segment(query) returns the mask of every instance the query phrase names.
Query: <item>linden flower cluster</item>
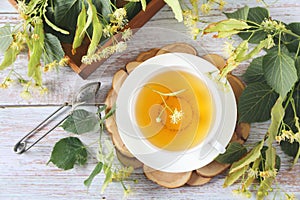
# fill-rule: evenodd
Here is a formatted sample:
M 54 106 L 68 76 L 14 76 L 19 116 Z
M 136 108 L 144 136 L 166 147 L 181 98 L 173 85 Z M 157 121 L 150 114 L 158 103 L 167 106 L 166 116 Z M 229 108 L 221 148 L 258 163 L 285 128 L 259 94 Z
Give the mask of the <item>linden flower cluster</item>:
M 201 10 L 203 14 L 208 14 L 211 10 L 214 4 L 215 4 L 219 5 L 219 9 L 222 10 L 223 10 L 224 7 L 226 3 L 224 0 L 208 0 L 207 3 L 202 4 L 201 6 Z
M 122 52 L 126 50 L 127 48 L 127 43 L 123 41 L 117 43 L 116 44 L 105 48 L 101 50 L 90 56 L 86 56 L 88 55 L 82 57 L 82 63 L 89 64 L 91 64 L 93 62 L 99 61 L 99 60 L 107 58 L 113 54 L 116 53 Z M 122 38 L 123 39 L 124 39 L 123 35 Z
M 209 0 L 202 4 L 200 8 L 198 7 L 199 5 L 199 0 L 190 0 L 190 4 L 191 3 L 193 8 L 191 9 L 188 8 L 188 9 L 183 10 L 182 15 L 183 13 L 183 22 L 186 27 L 187 27 L 194 39 L 198 38 L 197 37 L 201 32 L 201 30 L 197 25 L 198 22 L 205 22 L 201 20 L 200 21 L 199 10 L 205 15 L 209 13 L 214 6 L 215 5 L 219 5 L 219 9 L 223 11 L 224 5 L 227 3 L 223 0 Z
M 183 114 L 184 114 L 181 109 L 179 112 L 176 107 L 172 115 L 169 115 L 169 116 L 171 119 L 171 123 L 176 124 L 181 120 L 182 120 Z
M 83 56 L 82 59 L 82 63 L 88 64 L 107 58 L 113 54 L 117 52 L 117 53 L 126 50 L 127 46 L 126 40 L 127 41 L 131 38 L 132 34 L 132 30 L 129 28 L 125 30 L 121 33 L 120 32 L 122 41 L 118 42 L 116 38 L 115 40 L 115 35 L 119 33 L 120 30 L 124 29 L 125 26 L 128 22 L 127 18 L 127 13 L 125 8 L 118 8 L 111 14 L 109 14 L 110 19 L 110 23 L 106 25 L 103 29 L 103 36 L 107 38 L 113 37 L 114 41 L 114 45 L 104 48 L 94 54 L 90 55 Z
M 297 132 L 295 135 L 292 130 L 282 130 L 281 135 L 279 135 L 275 137 L 276 141 L 280 143 L 282 141 L 289 141 L 290 143 L 294 143 L 294 141 L 295 141 L 299 142 L 300 140 L 300 132 Z
M 106 25 L 104 29 L 103 30 L 103 35 L 106 37 L 110 37 L 117 33 L 118 33 L 118 31 L 124 28 L 124 27 L 128 22 L 127 18 L 126 20 L 127 13 L 125 8 L 118 8 L 120 9 L 116 9 L 112 14 L 109 14 L 110 19 L 110 23 Z

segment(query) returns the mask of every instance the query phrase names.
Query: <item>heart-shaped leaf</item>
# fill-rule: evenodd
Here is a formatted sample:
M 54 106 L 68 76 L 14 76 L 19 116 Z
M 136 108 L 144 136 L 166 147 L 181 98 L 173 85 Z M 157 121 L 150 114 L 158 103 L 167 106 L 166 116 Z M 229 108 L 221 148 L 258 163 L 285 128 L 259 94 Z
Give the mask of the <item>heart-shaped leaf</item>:
M 276 101 L 276 100 L 278 96 L 274 90 L 264 82 L 259 82 L 255 83 L 249 84 L 243 92 L 239 100 L 238 107 L 239 121 L 252 123 L 253 122 L 262 122 L 267 120 L 271 117 L 270 115 L 271 109 Z
M 48 163 L 51 162 L 54 164 L 59 168 L 66 170 L 71 169 L 73 168 L 75 164 L 83 165 L 86 163 L 87 159 L 87 152 L 86 148 L 80 140 L 76 137 L 68 137 L 62 139 L 56 143 L 52 151 L 51 156 L 51 157 Z
M 96 114 L 92 113 L 82 109 L 78 109 L 80 110 L 75 110 L 63 123 L 61 126 L 64 130 L 69 132 L 77 134 L 81 134 L 89 132 L 95 130 L 99 128 L 99 119 Z
M 291 89 L 295 83 L 298 79 L 297 75 L 297 71 L 295 67 L 295 63 L 293 58 L 290 57 L 290 56 L 283 52 L 277 52 L 273 51 L 275 52 L 271 52 L 264 56 L 263 61 L 263 68 L 266 80 L 269 85 L 278 93 L 283 97 L 287 96 L 286 95 Z
M 265 81 L 263 69 L 262 65 L 263 59 L 263 57 L 260 57 L 253 59 L 249 66 L 248 67 L 243 77 L 246 83 L 248 84 L 256 82 L 263 82 Z

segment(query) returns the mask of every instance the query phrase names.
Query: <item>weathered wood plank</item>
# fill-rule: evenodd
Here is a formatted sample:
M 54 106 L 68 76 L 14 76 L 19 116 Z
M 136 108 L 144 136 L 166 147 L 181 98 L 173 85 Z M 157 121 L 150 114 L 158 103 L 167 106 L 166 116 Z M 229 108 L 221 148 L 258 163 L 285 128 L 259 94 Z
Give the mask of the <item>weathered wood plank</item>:
M 30 130 L 57 107 L 40 107 L 38 108 L 18 108 L 0 109 L 0 199 L 46 199 L 50 198 L 61 199 L 97 199 L 104 197 L 108 199 L 121 199 L 123 195 L 121 186 L 114 182 L 104 194 L 100 194 L 101 184 L 104 179 L 103 175 L 97 178 L 89 191 L 84 187 L 83 182 L 93 168 L 96 161 L 92 160 L 83 168 L 77 167 L 73 170 L 65 171 L 58 170 L 52 164 L 46 165 L 49 158 L 51 149 L 56 141 L 68 135 L 62 129 L 58 128 L 27 153 L 23 155 L 17 155 L 12 151 L 13 146 L 26 132 Z M 134 59 L 139 52 L 164 45 L 169 43 L 182 41 L 197 45 L 197 49 L 200 55 L 207 53 L 222 54 L 222 40 L 217 40 L 209 36 L 198 38 L 196 42 L 189 39 L 189 35 L 182 23 L 178 23 L 173 17 L 171 9 L 166 6 L 151 19 L 133 41 L 129 42 L 129 48 L 125 53 L 114 55 L 92 74 L 88 81 L 99 80 L 103 83 L 101 93 L 96 101 L 103 101 L 110 87 L 112 75 L 129 61 Z M 222 188 L 224 174 L 215 178 L 208 184 L 200 187 L 191 187 L 185 186 L 181 188 L 169 190 L 161 187 L 146 179 L 141 171 L 136 171 L 132 177 L 138 180 L 137 184 L 129 183 L 133 189 L 133 194 L 129 199 L 229 199 L 240 199 L 239 195 L 235 197 L 231 192 L 236 186 L 226 189 Z M 0 104 L 29 104 L 33 105 L 42 104 L 58 104 L 68 101 L 72 102 L 72 97 L 81 85 L 87 82 L 80 79 L 69 67 L 61 68 L 58 73 L 52 72 L 44 74 L 45 85 L 51 90 L 48 95 L 40 96 L 37 92 L 32 100 L 26 101 L 20 98 L 19 94 L 22 90 L 22 86 L 14 85 L 7 90 L 0 90 Z M 278 182 L 281 188 L 290 193 L 295 193 L 300 199 L 300 166 L 298 162 L 293 171 L 289 171 L 290 164 L 290 158 L 281 156 L 283 165 L 278 177 Z M 278 19 L 291 22 L 300 20 L 300 5 L 298 0 L 278 1 L 271 0 L 266 2 L 270 4 L 271 15 Z M 16 24 L 20 19 L 6 7 L 5 1 L 0 1 L 0 27 L 8 22 Z M 251 145 L 262 138 L 268 127 L 268 123 L 254 123 L 247 144 Z M 250 6 L 257 6 L 256 0 L 238 1 L 228 0 L 230 7 L 224 11 L 232 11 L 246 3 Z M 27 57 L 24 53 L 16 62 L 15 67 L 22 74 L 26 74 Z M 218 20 L 226 18 L 215 9 L 211 14 L 203 17 L 204 20 Z M 244 63 L 233 73 L 240 75 L 244 72 L 249 63 Z M 89 143 L 98 137 L 91 134 L 83 137 L 85 142 Z M 8 71 L 0 71 L 0 81 L 4 78 Z M 174 38 L 167 33 L 174 33 Z M 0 60 L 4 57 L 1 53 Z

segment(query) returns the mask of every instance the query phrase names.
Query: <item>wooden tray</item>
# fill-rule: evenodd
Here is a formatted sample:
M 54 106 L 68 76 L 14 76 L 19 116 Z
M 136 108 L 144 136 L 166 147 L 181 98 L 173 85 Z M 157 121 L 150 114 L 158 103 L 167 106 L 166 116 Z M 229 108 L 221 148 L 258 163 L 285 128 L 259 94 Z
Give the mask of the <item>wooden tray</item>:
M 66 43 L 62 43 L 62 46 L 66 56 L 70 59 L 69 66 L 78 74 L 84 79 L 85 79 L 93 72 L 103 63 L 104 63 L 106 59 L 101 59 L 103 60 L 87 65 L 82 63 L 81 60 L 82 56 L 86 55 L 87 51 L 90 42 L 88 39 L 84 39 L 83 43 L 77 50 L 76 54 L 72 56 L 72 44 Z M 165 4 L 163 0 L 151 0 L 147 5 L 147 7 L 145 11 L 140 11 L 134 18 L 130 20 L 127 26 L 128 27 L 132 29 L 140 28 L 158 12 Z M 17 4 L 15 0 L 7 0 L 16 8 L 17 8 Z M 109 40 L 102 46 L 106 47 L 111 45 L 113 40 Z

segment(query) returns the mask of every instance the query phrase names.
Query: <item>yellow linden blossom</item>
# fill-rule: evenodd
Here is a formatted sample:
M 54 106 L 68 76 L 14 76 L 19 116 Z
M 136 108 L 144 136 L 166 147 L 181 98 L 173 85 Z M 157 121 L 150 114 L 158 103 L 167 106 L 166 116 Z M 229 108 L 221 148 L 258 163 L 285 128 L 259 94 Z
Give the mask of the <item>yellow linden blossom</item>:
M 176 107 L 172 115 L 169 115 L 170 119 L 171 119 L 171 123 L 176 124 L 178 124 L 179 121 L 182 120 L 184 114 L 181 109 L 179 112 Z
M 30 97 L 32 97 L 30 92 L 28 90 L 24 90 L 20 95 L 23 99 L 28 100 L 32 98 Z
M 0 88 L 7 89 L 8 87 L 9 86 L 5 83 L 1 83 L 0 86 Z
M 184 24 L 189 30 L 195 40 L 201 31 L 197 26 L 199 19 L 198 13 L 196 13 L 191 10 L 184 10 L 183 13 L 183 18 L 184 18 L 183 22 Z
M 203 14 L 208 14 L 209 13 L 211 9 L 211 5 L 208 3 L 203 4 L 201 6 L 201 10 Z
M 225 6 L 226 2 L 222 0 L 220 0 L 219 3 L 219 9 L 222 10 L 223 10 L 224 6 Z
M 131 38 L 132 34 L 132 30 L 129 28 L 125 30 L 124 30 L 122 34 L 122 39 L 125 41 L 127 41 Z
M 277 169 L 275 169 L 273 170 L 262 171 L 258 174 L 262 177 L 265 178 L 272 177 L 276 177 L 277 173 Z

